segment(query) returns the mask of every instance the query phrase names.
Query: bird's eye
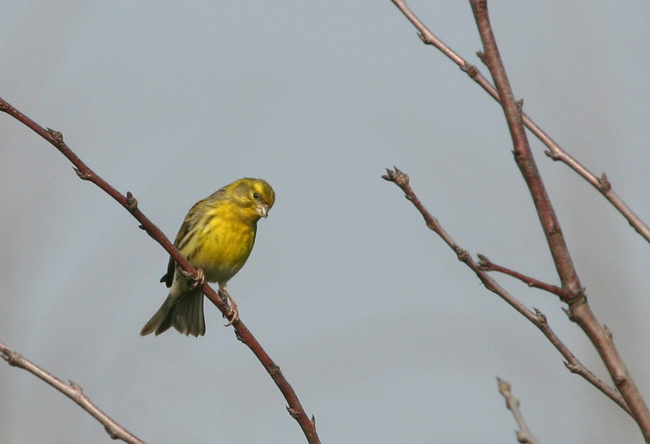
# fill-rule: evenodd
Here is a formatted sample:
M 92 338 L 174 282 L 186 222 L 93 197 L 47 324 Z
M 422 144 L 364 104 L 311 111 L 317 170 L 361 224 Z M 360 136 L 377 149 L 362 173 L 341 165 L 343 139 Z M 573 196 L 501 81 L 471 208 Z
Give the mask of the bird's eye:
M 259 193 L 255 192 L 253 195 L 254 199 L 259 199 L 260 196 Z

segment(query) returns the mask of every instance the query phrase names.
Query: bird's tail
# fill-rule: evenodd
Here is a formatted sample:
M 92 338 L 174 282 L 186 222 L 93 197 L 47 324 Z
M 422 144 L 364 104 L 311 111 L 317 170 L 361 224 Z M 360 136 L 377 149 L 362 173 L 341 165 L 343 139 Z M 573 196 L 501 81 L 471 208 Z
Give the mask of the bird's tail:
M 139 333 L 143 336 L 155 332 L 156 336 L 168 330 L 172 326 L 181 333 L 185 335 L 201 336 L 205 334 L 205 325 L 203 309 L 203 301 L 204 297 L 200 288 L 196 288 L 179 296 L 173 296 L 171 293 L 159 309 L 146 324 Z

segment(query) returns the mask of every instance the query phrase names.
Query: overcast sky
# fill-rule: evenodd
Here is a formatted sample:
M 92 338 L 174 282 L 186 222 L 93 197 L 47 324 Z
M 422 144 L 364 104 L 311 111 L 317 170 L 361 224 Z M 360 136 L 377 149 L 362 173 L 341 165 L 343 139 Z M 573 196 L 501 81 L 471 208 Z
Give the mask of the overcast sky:
M 609 400 L 563 366 L 562 358 L 531 324 L 479 284 L 478 280 L 430 230 L 396 186 L 380 179 L 387 166 L 405 170 L 422 201 L 463 248 L 553 284 L 559 283 L 528 193 L 513 160 L 503 114 L 492 99 L 435 49 L 422 44 L 412 26 L 389 1 L 327 2 L 87 2 L 4 2 L 0 12 L 0 95 L 42 125 L 63 132 L 66 142 L 89 166 L 123 193 L 132 191 L 144 212 L 172 239 L 191 205 L 224 185 L 244 176 L 261 177 L 273 185 L 278 199 L 268 218 L 259 222 L 256 246 L 245 268 L 228 283 L 243 320 L 288 377 L 325 443 L 515 443 L 515 424 L 497 390 L 496 376 L 510 381 L 532 431 L 541 442 L 643 442 L 634 422 Z M 163 302 L 167 289 L 159 282 L 169 258 L 128 213 L 92 184 L 78 180 L 64 156 L 12 118 L 0 115 L 0 243 L 0 340 L 63 380 L 74 380 L 101 409 L 143 440 L 153 443 L 302 443 L 306 441 L 271 379 L 210 303 L 206 305 L 207 335 L 196 340 L 173 332 L 141 338 L 138 331 Z M 644 220 L 649 221 L 650 7 L 646 2 L 582 2 L 490 1 L 492 21 L 516 96 L 525 99 L 525 111 L 595 174 L 606 172 L 617 192 Z M 643 394 L 650 395 L 650 300 L 650 248 L 594 189 L 563 165 L 547 158 L 539 141 L 531 142 L 594 312 L 613 332 L 619 349 Z M 111 442 L 102 427 L 72 402 L 28 373 L 0 364 L 0 444 Z M 468 1 L 408 2 L 433 32 L 475 65 L 480 44 Z M 568 321 L 555 297 L 501 276 L 495 277 L 525 304 L 542 310 L 557 333 L 587 366 L 608 381 L 604 368 L 578 327 Z

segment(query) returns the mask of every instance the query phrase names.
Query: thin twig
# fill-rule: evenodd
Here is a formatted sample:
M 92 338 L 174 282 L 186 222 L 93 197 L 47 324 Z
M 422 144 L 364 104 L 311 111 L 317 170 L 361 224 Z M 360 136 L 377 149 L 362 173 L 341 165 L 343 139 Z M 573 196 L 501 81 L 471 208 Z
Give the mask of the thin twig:
M 112 439 L 119 439 L 125 442 L 133 444 L 144 444 L 144 442 L 129 432 L 94 405 L 84 393 L 82 387 L 71 381 L 67 384 L 62 381 L 14 351 L 2 342 L 0 342 L 0 352 L 9 365 L 24 369 L 41 379 L 61 392 L 80 406 L 104 426 L 106 431 Z
M 646 441 L 650 443 L 650 412 L 632 377 L 618 353 L 609 333 L 598 321 L 587 302 L 587 298 L 581 285 L 558 221 L 531 152 L 523 125 L 521 110 L 521 102 L 516 102 L 503 64 L 489 19 L 486 0 L 470 0 L 470 1 L 484 49 L 484 53 L 481 58 L 488 67 L 495 83 L 513 141 L 516 162 L 529 189 L 544 231 L 563 289 L 570 296 L 562 299 L 569 305 L 569 318 L 580 326 L 591 341 L 609 372 L 616 386 L 625 400 Z
M 496 294 L 537 327 L 566 360 L 565 364 L 571 372 L 578 374 L 619 405 L 622 409 L 631 414 L 622 396 L 614 389 L 610 387 L 582 364 L 569 349 L 557 336 L 548 324 L 546 316 L 537 309 L 533 312 L 504 289 L 485 271 L 479 265 L 466 250 L 462 249 L 443 228 L 437 219 L 433 217 L 421 202 L 409 184 L 409 176 L 396 168 L 393 170 L 387 169 L 387 174 L 382 176 L 385 180 L 395 183 L 405 193 L 405 197 L 413 204 L 423 217 L 427 227 L 439 235 L 456 254 L 459 260 L 465 263 L 477 276 L 485 286 L 489 290 Z
M 525 126 L 545 145 L 550 149 L 545 153 L 554 160 L 558 160 L 564 163 L 585 179 L 595 188 L 626 218 L 629 223 L 646 241 L 650 242 L 650 229 L 627 205 L 614 191 L 604 172 L 600 177 L 590 171 L 574 158 L 555 141 L 525 113 L 522 111 L 522 118 Z M 492 97 L 499 103 L 499 96 L 495 88 L 481 73 L 479 69 L 458 54 L 430 31 L 410 9 L 405 0 L 391 0 L 418 31 L 418 35 L 425 44 L 434 46 L 460 67 L 465 72 Z
M 478 263 L 481 268 L 485 271 L 494 271 L 503 273 L 513 277 L 525 283 L 530 287 L 537 288 L 556 295 L 562 298 L 567 297 L 564 293 L 563 289 L 555 285 L 549 284 L 538 280 L 513 270 L 493 263 L 485 256 L 481 254 L 477 254 L 478 258 L 480 259 Z
M 518 399 L 512 395 L 510 383 L 497 377 L 499 391 L 505 398 L 507 407 L 513 414 L 519 428 L 516 432 L 516 435 L 519 443 L 534 444 L 540 444 L 532 434 L 525 421 L 519 407 L 520 403 Z
M 198 277 L 198 273 L 180 253 L 171 242 L 157 226 L 139 210 L 137 199 L 129 192 L 123 195 L 86 165 L 66 144 L 61 133 L 51 129 L 45 129 L 0 97 L 0 110 L 10 115 L 31 129 L 55 147 L 72 163 L 79 178 L 92 182 L 108 194 L 133 215 L 141 223 L 140 227 L 144 230 L 167 251 L 176 262 L 190 277 Z M 242 321 L 238 320 L 232 324 L 238 339 L 248 346 L 262 364 L 277 386 L 287 401 L 289 413 L 299 424 L 309 443 L 314 444 L 320 443 L 315 427 L 315 420 L 307 415 L 295 392 L 280 370 Z M 222 313 L 226 317 L 231 315 L 231 307 L 205 282 L 202 288 L 203 293 Z

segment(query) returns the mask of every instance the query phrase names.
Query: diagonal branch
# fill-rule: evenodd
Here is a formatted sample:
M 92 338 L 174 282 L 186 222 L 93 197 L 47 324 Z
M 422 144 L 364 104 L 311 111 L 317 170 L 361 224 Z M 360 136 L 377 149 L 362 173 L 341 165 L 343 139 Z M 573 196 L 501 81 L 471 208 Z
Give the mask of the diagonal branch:
M 608 200 L 627 220 L 630 224 L 646 241 L 650 242 L 650 229 L 614 191 L 605 173 L 600 177 L 590 171 L 568 153 L 526 114 L 522 112 L 523 123 L 541 142 L 549 148 L 545 153 L 554 160 L 558 160 L 563 162 L 586 180 Z M 493 85 L 484 77 L 476 66 L 471 64 L 457 53 L 431 32 L 417 16 L 411 11 L 405 0 L 391 0 L 404 15 L 414 26 L 418 30 L 420 39 L 426 44 L 434 46 L 460 67 L 465 72 L 491 96 L 498 102 L 500 101 L 497 91 Z
M 82 388 L 78 385 L 71 381 L 67 384 L 28 360 L 11 349 L 0 341 L 0 355 L 6 360 L 8 364 L 28 371 L 55 388 L 71 399 L 103 425 L 106 431 L 112 439 L 118 439 L 131 444 L 144 444 L 144 442 L 129 432 L 94 405 L 84 393 Z
M 198 278 L 197 270 L 192 267 L 157 226 L 139 210 L 137 199 L 129 192 L 123 195 L 86 165 L 66 144 L 61 133 L 50 129 L 45 129 L 0 97 L 0 111 L 7 113 L 31 129 L 60 151 L 74 166 L 75 171 L 80 178 L 92 182 L 109 195 L 132 214 L 140 223 L 140 228 L 144 229 L 149 235 L 163 247 L 183 270 L 192 278 Z M 265 368 L 287 401 L 289 413 L 298 423 L 310 444 L 320 443 L 315 427 L 315 421 L 306 414 L 295 392 L 280 370 L 242 321 L 237 321 L 232 324 L 238 339 L 248 346 Z M 205 282 L 201 288 L 206 297 L 227 317 L 231 314 L 231 307 Z
M 545 316 L 538 310 L 532 311 L 501 287 L 498 282 L 494 279 L 476 263 L 468 252 L 460 247 L 444 229 L 437 219 L 433 217 L 421 202 L 409 184 L 409 176 L 395 167 L 395 171 L 387 169 L 387 174 L 382 176 L 385 180 L 395 183 L 405 193 L 405 197 L 413 204 L 423 217 L 428 228 L 437 233 L 456 254 L 459 260 L 465 263 L 477 276 L 485 286 L 489 290 L 496 294 L 537 327 L 566 360 L 565 364 L 571 372 L 578 374 L 619 405 L 622 409 L 631 414 L 626 402 L 620 394 L 595 375 L 580 362 L 565 344 L 561 341 L 550 327 Z
M 563 299 L 566 296 L 562 288 L 538 280 L 518 272 L 493 263 L 485 256 L 481 254 L 477 254 L 479 261 L 478 263 L 482 270 L 487 271 L 495 271 L 503 273 L 513 277 L 525 283 L 530 287 L 537 288 L 556 295 Z

